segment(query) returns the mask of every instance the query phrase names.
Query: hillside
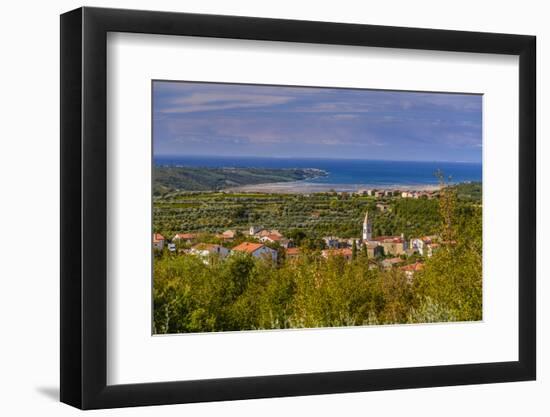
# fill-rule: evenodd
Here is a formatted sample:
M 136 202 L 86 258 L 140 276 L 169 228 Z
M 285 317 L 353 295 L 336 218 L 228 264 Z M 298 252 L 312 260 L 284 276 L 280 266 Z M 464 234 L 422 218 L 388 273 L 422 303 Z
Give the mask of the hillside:
M 469 182 L 467 183 L 462 183 L 455 186 L 457 193 L 457 198 L 462 201 L 465 201 L 477 203 L 482 203 L 482 182 Z
M 324 171 L 313 168 L 298 169 L 292 168 L 279 169 L 261 168 L 216 168 L 155 166 L 154 171 L 154 180 L 153 193 L 158 196 L 173 191 L 216 191 L 231 187 L 268 183 L 298 181 L 325 175 Z

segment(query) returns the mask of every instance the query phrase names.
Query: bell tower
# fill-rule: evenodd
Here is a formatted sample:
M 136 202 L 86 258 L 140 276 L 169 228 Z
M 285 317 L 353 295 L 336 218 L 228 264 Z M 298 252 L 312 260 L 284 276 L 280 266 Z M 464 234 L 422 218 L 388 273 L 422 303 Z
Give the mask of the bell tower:
M 363 227 L 363 234 L 362 232 L 363 241 L 368 241 L 372 240 L 372 224 L 371 220 L 368 215 L 368 209 L 367 211 L 364 218 Z

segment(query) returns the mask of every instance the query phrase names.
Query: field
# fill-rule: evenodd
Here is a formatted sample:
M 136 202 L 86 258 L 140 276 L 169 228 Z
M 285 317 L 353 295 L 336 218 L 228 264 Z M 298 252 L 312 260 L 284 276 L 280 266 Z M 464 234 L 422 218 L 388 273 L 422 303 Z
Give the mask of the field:
M 332 235 L 348 238 L 359 237 L 361 225 L 366 209 L 370 211 L 374 219 L 374 235 L 390 235 L 402 233 L 406 236 L 430 235 L 436 232 L 440 221 L 438 199 L 404 199 L 397 197 L 379 198 L 343 193 L 317 193 L 309 195 L 297 194 L 269 194 L 206 192 L 202 193 L 174 192 L 154 199 L 154 231 L 169 236 L 182 231 L 197 232 L 218 233 L 230 228 L 247 228 L 251 225 L 260 225 L 266 228 L 275 228 L 286 234 L 295 229 L 305 230 L 311 237 L 319 238 L 323 236 Z M 481 202 L 481 184 L 462 184 L 456 187 L 458 210 L 466 213 Z M 376 209 L 376 204 L 385 204 L 390 209 L 384 212 Z

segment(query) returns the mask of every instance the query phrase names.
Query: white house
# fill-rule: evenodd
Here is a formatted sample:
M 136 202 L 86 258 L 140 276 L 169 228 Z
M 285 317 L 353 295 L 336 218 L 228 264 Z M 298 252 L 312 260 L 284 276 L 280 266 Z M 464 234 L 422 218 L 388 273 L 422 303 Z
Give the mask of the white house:
M 264 234 L 266 235 L 262 235 L 259 239 L 262 243 L 270 242 L 271 243 L 279 242 L 280 243 L 283 239 L 283 237 L 279 234 Z
M 228 255 L 230 251 L 226 248 L 220 245 L 214 244 L 203 243 L 199 243 L 191 248 L 190 253 L 204 257 L 215 256 L 219 256 L 220 258 L 224 258 Z
M 433 241 L 437 238 L 434 236 L 423 236 L 425 237 L 415 238 L 411 239 L 410 244 L 412 250 L 417 251 L 420 255 L 424 256 L 431 257 L 433 248 L 439 246 Z
M 277 251 L 270 248 L 261 243 L 248 242 L 244 242 L 233 248 L 233 252 L 242 253 L 247 253 L 254 257 L 259 258 L 269 259 L 273 261 L 277 261 Z
M 257 226 L 251 226 L 249 229 L 249 235 L 252 236 L 256 235 L 258 233 L 263 230 L 263 227 Z

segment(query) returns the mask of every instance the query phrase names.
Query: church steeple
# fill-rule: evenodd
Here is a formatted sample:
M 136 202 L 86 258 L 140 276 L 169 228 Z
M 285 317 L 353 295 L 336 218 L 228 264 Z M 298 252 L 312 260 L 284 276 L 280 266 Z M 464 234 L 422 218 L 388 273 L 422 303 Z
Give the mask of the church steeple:
M 364 241 L 368 241 L 372 240 L 372 223 L 368 215 L 368 209 L 367 211 L 364 218 L 363 227 L 363 239 Z

